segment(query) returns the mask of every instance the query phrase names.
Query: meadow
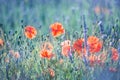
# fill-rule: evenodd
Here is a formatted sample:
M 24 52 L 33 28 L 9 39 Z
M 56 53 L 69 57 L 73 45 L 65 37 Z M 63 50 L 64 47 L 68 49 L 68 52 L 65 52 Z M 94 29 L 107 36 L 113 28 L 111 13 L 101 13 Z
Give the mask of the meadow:
M 120 80 L 120 9 L 120 0 L 0 0 L 0 80 Z

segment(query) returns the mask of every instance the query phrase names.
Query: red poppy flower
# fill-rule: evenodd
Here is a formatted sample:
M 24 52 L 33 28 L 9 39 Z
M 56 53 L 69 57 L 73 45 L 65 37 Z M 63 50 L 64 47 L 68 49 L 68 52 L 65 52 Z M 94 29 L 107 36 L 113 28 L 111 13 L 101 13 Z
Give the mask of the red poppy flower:
M 44 50 L 44 49 L 40 51 L 40 55 L 43 59 L 44 58 L 50 59 L 55 55 L 53 54 L 47 50 Z
M 30 39 L 31 39 L 35 38 L 37 34 L 37 30 L 32 26 L 26 26 L 24 30 L 25 36 Z
M 57 37 L 65 33 L 65 31 L 61 23 L 55 22 L 57 23 L 55 23 L 51 25 L 50 26 L 51 32 L 53 37 Z
M 84 40 L 82 39 L 77 39 L 73 44 L 73 48 L 77 53 L 81 53 L 82 52 L 82 48 L 84 47 L 82 47 Z
M 100 51 L 102 47 L 102 42 L 99 40 L 100 39 L 94 36 L 90 36 L 89 38 L 88 36 L 88 41 L 87 41 L 89 48 L 89 52 L 91 53 L 95 53 Z
M 117 61 L 119 59 L 119 55 L 117 49 L 113 48 L 111 49 L 112 51 L 112 59 L 113 61 Z

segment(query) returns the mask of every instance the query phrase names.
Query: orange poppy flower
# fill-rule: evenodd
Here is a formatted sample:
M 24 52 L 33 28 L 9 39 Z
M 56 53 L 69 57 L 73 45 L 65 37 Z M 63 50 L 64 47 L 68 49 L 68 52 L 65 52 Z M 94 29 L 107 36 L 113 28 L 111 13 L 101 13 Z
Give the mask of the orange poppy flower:
M 89 48 L 89 52 L 94 53 L 99 52 L 100 51 L 102 47 L 102 42 L 99 40 L 100 39 L 94 36 L 90 36 L 89 38 L 88 36 L 88 41 L 87 41 Z
M 112 53 L 112 59 L 113 61 L 117 61 L 119 59 L 119 55 L 117 49 L 113 48 L 111 49 Z
M 31 39 L 35 38 L 37 34 L 37 30 L 32 26 L 26 26 L 24 30 L 24 33 L 27 38 Z
M 65 33 L 65 29 L 63 27 L 61 23 L 55 22 L 57 23 L 55 23 L 51 25 L 50 24 L 50 29 L 53 37 L 57 37 Z
M 80 39 L 76 40 L 73 44 L 73 48 L 77 53 L 81 53 L 82 51 L 83 45 L 82 47 L 84 40 L 83 39 Z
M 0 46 L 3 46 L 4 44 L 4 42 L 1 38 L 0 40 Z
M 44 43 L 43 44 L 42 49 L 44 49 L 50 52 L 54 51 L 53 50 L 53 46 L 50 42 L 46 42 Z
M 53 69 L 49 68 L 48 71 L 49 69 L 49 73 L 51 77 L 54 77 L 55 75 L 55 71 Z
M 64 56 L 68 56 L 68 55 L 70 51 L 70 46 L 63 46 L 62 49 L 62 55 Z
M 4 45 L 4 43 L 3 39 L 0 39 L 0 50 L 2 50 Z
M 44 58 L 50 59 L 55 55 L 53 54 L 47 50 L 44 49 L 40 51 L 40 55 L 43 59 Z

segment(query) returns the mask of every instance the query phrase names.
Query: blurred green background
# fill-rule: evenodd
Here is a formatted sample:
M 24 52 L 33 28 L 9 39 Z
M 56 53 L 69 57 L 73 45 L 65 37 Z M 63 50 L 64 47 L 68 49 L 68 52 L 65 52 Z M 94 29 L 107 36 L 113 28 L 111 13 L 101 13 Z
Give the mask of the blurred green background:
M 8 33 L 10 29 L 11 30 L 19 30 L 22 25 L 24 26 L 27 25 L 31 25 L 37 28 L 42 27 L 41 29 L 42 33 L 44 33 L 48 32 L 48 28 L 50 25 L 51 24 L 57 21 L 62 23 L 66 30 L 71 31 L 79 31 L 82 21 L 81 16 L 85 14 L 87 26 L 90 28 L 92 27 L 92 24 L 100 20 L 102 20 L 102 24 L 103 23 L 105 28 L 109 27 L 109 25 L 112 25 L 115 21 L 115 19 L 120 19 L 120 10 L 119 12 L 120 6 L 120 1 L 118 0 L 73 0 L 75 1 L 71 0 L 0 0 L 0 27 L 2 27 L 5 32 Z M 98 13 L 95 12 L 95 10 L 98 10 Z M 100 10 L 102 11 L 99 11 Z

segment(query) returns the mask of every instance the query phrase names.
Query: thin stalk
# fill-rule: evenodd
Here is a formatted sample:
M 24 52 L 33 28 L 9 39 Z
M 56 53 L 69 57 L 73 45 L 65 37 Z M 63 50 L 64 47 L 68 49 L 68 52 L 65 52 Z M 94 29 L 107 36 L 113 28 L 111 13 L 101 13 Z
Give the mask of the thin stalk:
M 87 28 L 85 20 L 85 16 L 83 15 L 82 19 L 83 17 L 83 27 L 84 39 L 84 47 L 86 48 L 86 52 L 88 58 L 89 54 L 87 42 Z M 88 61 L 84 55 L 84 60 L 86 65 L 88 65 Z

